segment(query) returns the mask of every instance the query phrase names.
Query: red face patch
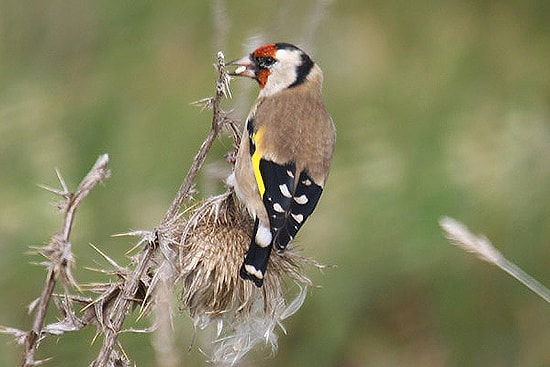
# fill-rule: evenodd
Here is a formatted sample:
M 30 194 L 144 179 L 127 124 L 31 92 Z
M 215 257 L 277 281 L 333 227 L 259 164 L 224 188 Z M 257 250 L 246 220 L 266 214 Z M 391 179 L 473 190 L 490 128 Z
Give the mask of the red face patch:
M 266 44 L 257 48 L 253 53 L 254 57 L 274 57 L 276 53 L 277 49 L 276 45 L 273 43 L 269 43 L 271 44 Z
M 262 90 L 267 82 L 270 73 L 269 69 L 259 69 L 257 73 L 257 80 Z
M 274 57 L 276 53 L 277 48 L 275 43 L 270 43 L 259 47 L 253 52 L 253 57 L 256 59 L 261 58 Z M 267 82 L 270 73 L 269 69 L 264 68 L 260 68 L 257 72 L 257 80 L 260 86 L 260 88 L 264 88 Z

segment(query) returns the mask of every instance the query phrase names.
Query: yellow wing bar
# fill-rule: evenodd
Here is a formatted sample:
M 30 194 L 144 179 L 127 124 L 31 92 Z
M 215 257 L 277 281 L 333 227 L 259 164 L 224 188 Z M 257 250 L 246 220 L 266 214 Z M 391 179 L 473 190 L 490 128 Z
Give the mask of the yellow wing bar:
M 254 173 L 256 181 L 259 191 L 260 195 L 263 197 L 265 190 L 265 184 L 259 168 L 263 150 L 262 143 L 263 136 L 264 132 L 264 128 L 261 128 L 251 136 L 255 146 L 255 150 L 252 156 L 251 156 Z

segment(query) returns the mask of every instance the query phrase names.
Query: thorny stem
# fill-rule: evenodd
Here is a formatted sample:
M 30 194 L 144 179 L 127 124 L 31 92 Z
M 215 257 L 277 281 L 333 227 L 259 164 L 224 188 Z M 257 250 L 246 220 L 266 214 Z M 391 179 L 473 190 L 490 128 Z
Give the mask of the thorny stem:
M 34 355 L 40 339 L 40 334 L 43 326 L 51 296 L 55 287 L 56 282 L 55 277 L 55 272 L 52 266 L 48 270 L 48 271 L 35 317 L 32 329 L 27 334 L 25 341 L 25 350 L 21 366 L 32 366 L 35 364 Z
M 106 154 L 100 156 L 90 171 L 82 181 L 74 194 L 69 196 L 69 204 L 67 208 L 66 214 L 61 233 L 62 238 L 68 242 L 74 219 L 74 215 L 76 210 L 80 205 L 83 200 L 95 186 L 104 179 L 110 176 L 110 172 L 106 170 L 106 166 L 109 160 L 109 156 Z
M 122 328 L 124 320 L 130 309 L 142 278 L 148 270 L 159 243 L 158 238 L 153 241 L 148 241 L 143 251 L 138 258 L 136 267 L 125 282 L 122 290 L 117 296 L 108 322 L 104 331 L 104 338 L 102 347 L 96 359 L 91 363 L 91 367 L 100 367 L 107 366 L 118 340 L 118 334 Z M 190 196 L 193 187 L 193 183 L 213 143 L 220 132 L 223 125 L 227 119 L 221 108 L 221 99 L 228 94 L 228 76 L 225 70 L 224 54 L 218 51 L 216 65 L 219 75 L 216 84 L 216 93 L 212 101 L 213 116 L 211 128 L 194 159 L 192 164 L 187 174 L 163 220 L 163 224 L 171 222 L 177 215 L 184 200 Z
M 96 367 L 100 367 L 107 366 L 113 350 L 118 339 L 118 334 L 122 327 L 125 317 L 128 313 L 133 302 L 136 293 L 138 289 L 140 280 L 148 269 L 156 247 L 155 242 L 151 241 L 147 245 L 144 250 L 140 255 L 136 267 L 126 281 L 122 290 L 117 297 L 113 306 L 112 316 L 109 323 L 104 330 L 104 339 L 102 347 L 95 361 L 92 362 L 91 366 Z
M 213 115 L 211 128 L 194 159 L 185 179 L 179 189 L 174 199 L 163 220 L 164 223 L 168 222 L 176 216 L 180 209 L 184 200 L 190 196 L 193 186 L 194 181 L 213 143 L 220 132 L 223 125 L 226 120 L 225 115 L 221 109 L 221 99 L 228 94 L 228 82 L 229 78 L 225 69 L 224 54 L 220 51 L 217 55 L 217 60 L 216 67 L 219 73 L 216 85 L 216 94 L 212 101 L 212 105 Z
M 74 220 L 76 209 L 81 205 L 82 201 L 97 184 L 110 176 L 110 172 L 106 168 L 109 158 L 107 154 L 100 156 L 89 172 L 84 178 L 77 189 L 75 193 L 70 193 L 65 190 L 62 194 L 66 199 L 65 214 L 60 232 L 54 235 L 47 247 L 49 246 L 65 254 L 62 258 L 51 259 L 43 290 L 41 294 L 34 320 L 32 329 L 27 334 L 25 341 L 25 349 L 23 358 L 21 364 L 22 367 L 33 366 L 36 364 L 34 357 L 37 347 L 41 339 L 41 334 L 44 324 L 47 311 L 56 283 L 56 269 L 62 269 L 70 264 L 63 263 L 59 264 L 55 260 L 63 261 L 71 256 L 70 251 L 69 237 Z M 65 187 L 63 180 L 61 179 L 62 186 Z

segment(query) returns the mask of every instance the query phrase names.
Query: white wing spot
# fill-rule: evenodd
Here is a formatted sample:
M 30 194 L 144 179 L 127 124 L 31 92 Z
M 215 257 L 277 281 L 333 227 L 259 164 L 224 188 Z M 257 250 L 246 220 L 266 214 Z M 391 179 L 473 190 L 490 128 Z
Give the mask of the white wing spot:
M 294 178 L 294 175 L 292 171 L 288 170 L 287 171 L 287 175 L 292 178 Z
M 310 186 L 312 184 L 311 180 L 307 179 L 303 180 L 302 183 L 306 186 Z
M 306 195 L 305 194 L 298 197 L 294 197 L 294 201 L 299 204 L 302 205 L 306 204 L 308 201 L 308 199 Z
M 291 214 L 294 219 L 297 223 L 302 223 L 304 219 L 304 216 L 301 214 Z
M 255 268 L 254 266 L 250 265 L 244 265 L 246 272 L 254 276 L 259 279 L 263 279 L 263 273 Z
M 282 184 L 278 186 L 283 196 L 287 198 L 291 198 L 292 196 L 287 185 L 283 184 Z
M 270 245 L 272 240 L 272 235 L 270 229 L 261 224 L 258 227 L 255 237 L 255 241 L 257 245 L 264 248 Z
M 273 206 L 273 208 L 276 212 L 280 213 L 284 213 L 284 209 L 282 207 L 279 203 L 275 203 Z

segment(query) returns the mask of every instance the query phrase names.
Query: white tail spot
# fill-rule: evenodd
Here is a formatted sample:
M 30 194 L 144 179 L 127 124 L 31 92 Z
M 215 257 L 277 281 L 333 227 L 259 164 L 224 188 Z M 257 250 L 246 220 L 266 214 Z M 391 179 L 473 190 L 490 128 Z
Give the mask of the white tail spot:
M 263 279 L 263 273 L 255 268 L 253 265 L 245 265 L 244 267 L 247 273 L 252 275 L 259 279 Z

